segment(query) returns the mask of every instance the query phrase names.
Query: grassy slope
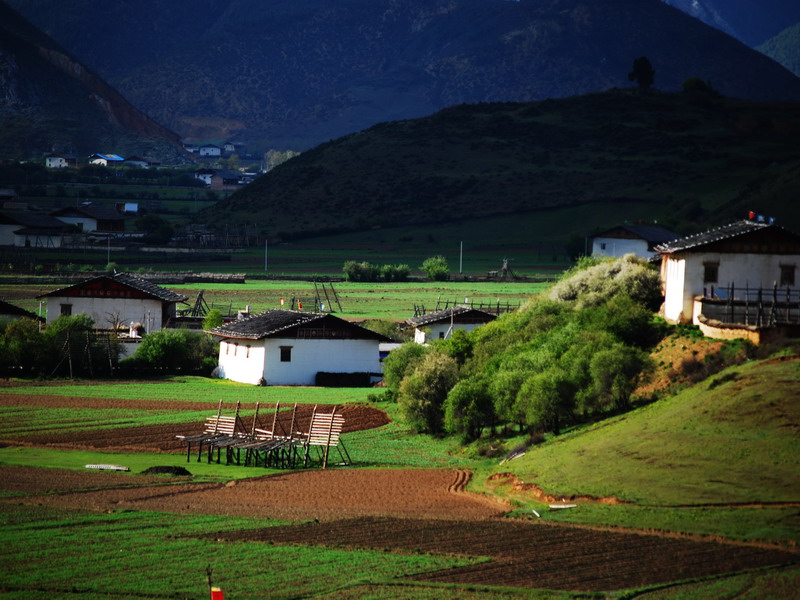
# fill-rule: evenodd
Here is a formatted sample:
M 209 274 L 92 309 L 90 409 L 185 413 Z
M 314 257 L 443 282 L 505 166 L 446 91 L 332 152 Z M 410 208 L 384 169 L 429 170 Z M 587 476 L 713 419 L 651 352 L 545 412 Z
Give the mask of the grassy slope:
M 656 403 L 552 439 L 540 446 L 529 449 L 525 456 L 493 468 L 486 474 L 510 472 L 526 483 L 534 484 L 555 497 L 588 496 L 618 498 L 624 504 L 584 503 L 572 511 L 552 511 L 533 501 L 529 494 L 513 492 L 505 484 L 493 489 L 520 503 L 520 513 L 530 517 L 532 507 L 546 519 L 578 523 L 601 524 L 726 536 L 738 539 L 762 539 L 795 545 L 800 539 L 800 523 L 796 514 L 800 493 L 797 469 L 800 444 L 797 434 L 800 412 L 796 399 L 800 383 L 800 361 L 797 357 L 784 361 L 758 361 L 731 368 L 712 378 Z

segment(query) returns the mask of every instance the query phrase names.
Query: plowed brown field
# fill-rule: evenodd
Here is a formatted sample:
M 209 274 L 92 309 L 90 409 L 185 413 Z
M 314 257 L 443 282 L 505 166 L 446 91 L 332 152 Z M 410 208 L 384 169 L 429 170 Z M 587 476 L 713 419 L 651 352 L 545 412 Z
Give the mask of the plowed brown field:
M 292 472 L 223 483 L 193 483 L 190 478 L 164 478 L 105 472 L 0 466 L 0 490 L 14 493 L 0 501 L 40 503 L 68 508 L 103 511 L 125 509 L 267 517 L 310 523 L 237 533 L 234 539 L 381 549 L 396 551 L 449 553 L 491 557 L 491 562 L 425 575 L 425 581 L 486 585 L 536 587 L 571 590 L 612 590 L 717 574 L 775 564 L 798 562 L 798 553 L 755 546 L 646 534 L 620 532 L 500 519 L 509 508 L 504 502 L 464 491 L 471 474 L 460 470 L 329 469 Z M 71 433 L 38 433 L 31 422 L 30 433 L 3 441 L 7 444 L 127 452 L 183 452 L 184 446 L 173 437 L 198 431 L 198 423 Z M 0 406 L 86 407 L 181 411 L 204 409 L 196 404 L 11 395 L 0 393 Z M 386 414 L 369 406 L 344 406 L 346 432 L 387 424 Z M 299 407 L 297 429 L 307 427 L 311 406 Z M 281 413 L 281 421 L 287 426 L 292 412 Z

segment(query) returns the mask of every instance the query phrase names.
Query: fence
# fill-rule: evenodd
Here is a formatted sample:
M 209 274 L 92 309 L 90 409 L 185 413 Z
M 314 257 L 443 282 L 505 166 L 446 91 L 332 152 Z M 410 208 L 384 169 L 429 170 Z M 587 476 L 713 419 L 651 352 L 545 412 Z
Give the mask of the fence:
M 445 300 L 437 299 L 435 308 L 429 309 L 422 305 L 414 304 L 414 317 L 420 316 L 430 313 L 457 307 L 467 307 L 473 309 L 480 310 L 492 314 L 499 315 L 505 312 L 513 311 L 519 309 L 520 303 L 513 304 L 507 301 L 502 303 L 499 300 L 495 302 L 479 302 L 471 301 L 461 302 L 456 300 L 444 299 Z
M 725 323 L 749 325 L 760 327 L 789 324 L 800 324 L 800 290 L 788 288 L 783 289 L 775 285 L 771 289 L 743 287 L 739 289 L 732 284 L 726 288 L 712 288 L 704 290 L 702 301 L 702 313 L 705 317 Z

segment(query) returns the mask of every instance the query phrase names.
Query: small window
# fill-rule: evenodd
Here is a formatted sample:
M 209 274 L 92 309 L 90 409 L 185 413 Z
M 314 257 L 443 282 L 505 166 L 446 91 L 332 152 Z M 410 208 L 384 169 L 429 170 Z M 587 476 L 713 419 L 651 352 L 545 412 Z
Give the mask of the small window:
M 230 344 L 226 343 L 227 342 L 222 342 L 223 345 L 224 343 L 225 349 L 225 354 L 228 355 L 229 353 Z
M 280 346 L 280 362 L 291 362 L 291 356 L 292 346 Z
M 602 250 L 606 250 L 606 243 L 600 243 L 600 249 Z
M 61 304 L 60 307 L 60 314 L 63 316 L 71 316 L 72 314 L 72 305 L 70 304 Z
M 250 348 L 252 347 L 248 344 L 247 346 L 246 344 L 246 358 L 249 358 L 250 352 Z
M 780 286 L 795 286 L 795 265 L 780 265 Z
M 439 335 L 439 339 L 444 339 L 445 337 L 445 332 L 441 331 L 440 331 L 438 335 Z
M 704 263 L 704 283 L 718 283 L 718 275 L 719 263 Z
M 238 343 L 234 343 L 234 356 L 236 356 L 238 352 L 238 348 L 239 344 Z

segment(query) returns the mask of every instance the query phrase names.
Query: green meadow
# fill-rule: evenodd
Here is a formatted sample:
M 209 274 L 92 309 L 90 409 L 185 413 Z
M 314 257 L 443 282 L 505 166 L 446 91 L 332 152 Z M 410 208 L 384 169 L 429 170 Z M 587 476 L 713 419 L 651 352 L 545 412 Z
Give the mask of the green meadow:
M 800 360 L 751 361 L 727 370 L 671 396 L 593 425 L 580 426 L 528 449 L 525 455 L 505 463 L 481 455 L 481 442 L 462 448 L 454 438 L 413 435 L 403 422 L 395 403 L 374 402 L 392 418 L 387 426 L 342 436 L 357 468 L 456 468 L 473 470 L 472 491 L 503 496 L 512 503 L 512 517 L 597 526 L 727 538 L 795 548 L 800 536 L 800 490 L 796 476 L 800 444 L 795 433 L 800 414 L 795 398 L 800 385 Z M 791 565 L 648 588 L 595 594 L 428 584 L 411 581 L 411 575 L 487 560 L 481 557 L 277 545 L 255 542 L 217 542 L 216 537 L 227 531 L 267 527 L 280 523 L 263 519 L 145 512 L 123 509 L 107 513 L 49 508 L 27 502 L 24 492 L 4 492 L 0 512 L 6 543 L 0 553 L 0 598 L 25 600 L 44 598 L 207 598 L 206 569 L 211 568 L 215 583 L 224 587 L 228 598 L 249 598 L 498 599 L 636 598 L 661 599 L 724 597 L 749 598 L 791 598 L 800 581 L 800 567 Z M 109 408 L 67 409 L 7 406 L 0 413 L 0 465 L 83 470 L 88 463 L 123 464 L 135 475 L 152 466 L 185 466 L 194 481 L 221 482 L 273 473 L 269 470 L 186 460 L 185 454 L 135 454 L 20 447 L 13 443 L 32 431 L 86 432 L 130 426 L 184 423 L 191 434 L 221 399 L 230 410 L 238 398 L 250 413 L 254 403 L 370 403 L 370 389 L 263 388 L 195 377 L 174 377 L 145 383 L 84 381 L 54 385 L 37 381 L 3 389 L 3 394 L 36 394 L 109 400 Z M 495 473 L 508 473 L 553 495 L 614 497 L 619 504 L 578 501 L 577 509 L 556 510 L 530 496 L 486 480 Z M 186 411 L 121 409 L 118 401 L 186 402 Z M 502 439 L 508 449 L 523 441 L 520 436 Z

